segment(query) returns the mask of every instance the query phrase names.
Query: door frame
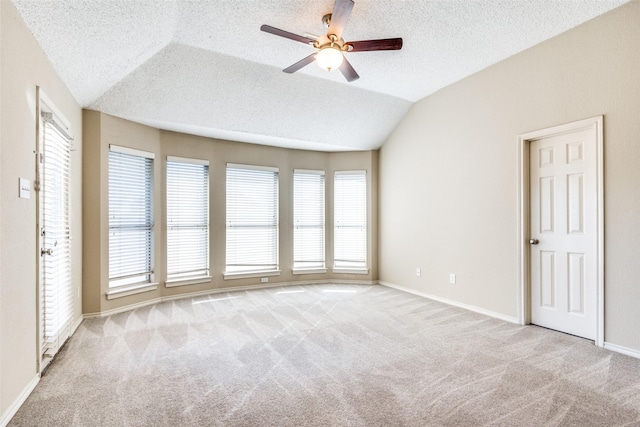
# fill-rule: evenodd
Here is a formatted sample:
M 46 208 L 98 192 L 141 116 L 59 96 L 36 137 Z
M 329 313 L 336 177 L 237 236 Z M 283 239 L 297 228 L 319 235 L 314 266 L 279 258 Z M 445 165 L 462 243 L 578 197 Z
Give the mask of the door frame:
M 44 147 L 44 130 L 42 112 L 44 111 L 53 113 L 56 118 L 61 124 L 69 130 L 71 124 L 39 85 L 36 85 L 36 144 L 34 152 L 35 158 L 35 181 L 34 186 L 36 197 L 36 289 L 36 315 L 37 327 L 36 346 L 37 352 L 36 354 L 37 368 L 40 373 L 45 369 L 50 361 L 46 364 L 43 363 L 42 352 L 42 343 L 41 339 L 43 334 L 42 325 L 42 316 L 43 302 L 41 299 L 41 293 L 43 285 L 42 280 L 43 259 L 40 251 L 44 246 L 43 238 L 41 233 L 43 208 L 41 199 L 42 195 L 42 165 L 41 161 Z
M 595 344 L 602 348 L 604 344 L 604 189 L 603 122 L 603 116 L 594 117 L 523 134 L 518 136 L 518 231 L 517 236 L 518 258 L 518 322 L 523 325 L 531 323 L 530 243 L 528 243 L 530 231 L 530 143 L 534 140 L 551 137 L 586 129 L 592 129 L 596 136 L 596 148 L 597 226 L 597 243 L 596 254 L 597 258 L 596 297 L 596 323 Z

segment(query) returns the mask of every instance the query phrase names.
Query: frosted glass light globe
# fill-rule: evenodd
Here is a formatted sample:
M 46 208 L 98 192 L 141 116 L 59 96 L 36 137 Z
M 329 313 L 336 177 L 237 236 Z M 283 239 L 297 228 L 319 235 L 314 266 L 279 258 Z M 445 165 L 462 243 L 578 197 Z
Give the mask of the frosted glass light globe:
M 316 61 L 319 66 L 327 71 L 331 71 L 337 68 L 342 64 L 343 60 L 343 55 L 341 51 L 336 47 L 327 46 L 319 51 L 316 56 Z

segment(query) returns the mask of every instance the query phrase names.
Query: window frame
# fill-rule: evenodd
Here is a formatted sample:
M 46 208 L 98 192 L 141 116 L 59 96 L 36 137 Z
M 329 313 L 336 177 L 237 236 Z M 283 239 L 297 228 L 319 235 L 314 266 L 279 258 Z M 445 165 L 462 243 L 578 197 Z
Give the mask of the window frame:
M 292 209 L 293 213 L 292 232 L 292 274 L 296 275 L 307 274 L 323 274 L 327 272 L 326 257 L 326 172 L 322 170 L 294 169 L 293 173 L 292 188 Z M 320 206 L 310 206 L 313 209 L 317 209 L 321 218 L 316 224 L 311 224 L 306 220 L 306 224 L 299 226 L 297 212 L 302 211 L 303 217 L 299 219 L 303 221 L 309 216 L 304 214 L 304 211 L 308 209 L 310 205 L 301 206 L 297 203 L 310 203 L 312 200 L 304 198 L 301 200 L 296 196 L 297 190 L 297 177 L 306 176 L 319 176 L 321 189 L 314 189 L 319 192 Z M 301 227 L 308 229 L 320 228 L 321 236 L 319 244 L 321 245 L 322 260 L 296 260 L 297 231 Z M 301 263 L 318 264 L 306 267 Z M 304 181 L 299 185 L 306 185 Z M 312 212 L 311 216 L 315 215 Z M 316 252 L 319 249 L 315 248 Z
M 280 227 L 279 220 L 279 187 L 280 185 L 279 168 L 275 167 L 232 163 L 227 163 L 225 171 L 225 197 L 226 201 L 225 208 L 225 271 L 223 275 L 224 280 L 245 278 L 279 276 L 281 273 L 279 262 Z M 270 245 L 276 249 L 272 251 L 274 258 L 272 264 L 264 264 L 272 267 L 262 268 L 234 270 L 230 268 L 230 229 L 246 229 L 253 228 L 270 227 L 271 221 L 265 221 L 264 223 L 250 224 L 245 221 L 234 221 L 232 225 L 230 218 L 230 213 L 231 197 L 235 197 L 230 191 L 230 170 L 244 171 L 245 174 L 248 171 L 257 173 L 264 172 L 273 173 L 274 179 L 274 194 L 270 197 L 274 203 L 268 205 L 273 207 L 273 219 L 272 226 L 276 228 L 273 232 L 274 240 L 270 241 Z M 251 201 L 251 206 L 256 207 L 255 201 Z M 237 264 L 233 267 L 238 267 L 244 264 Z M 238 197 L 243 197 L 241 193 Z M 266 207 L 267 211 L 271 208 Z M 236 243 L 241 240 L 235 240 Z
M 210 282 L 212 277 L 211 272 L 210 247 L 211 232 L 210 215 L 210 181 L 211 177 L 210 172 L 209 161 L 207 160 L 174 156 L 167 156 L 165 166 L 165 195 L 166 199 L 165 208 L 165 215 L 166 221 L 165 225 L 166 247 L 166 274 L 165 287 L 171 287 L 189 285 Z M 203 167 L 204 174 L 203 179 L 206 177 L 203 191 L 204 199 L 200 199 L 193 201 L 189 205 L 203 205 L 205 212 L 200 212 L 203 223 L 186 225 L 187 224 L 177 223 L 173 227 L 171 215 L 173 210 L 171 206 L 172 198 L 170 179 L 170 163 L 199 167 Z M 206 229 L 205 234 L 205 265 L 201 265 L 198 269 L 194 270 L 194 274 L 180 273 L 173 273 L 169 271 L 171 263 L 170 259 L 171 255 L 170 236 L 172 227 L 177 231 L 191 229 L 200 227 Z M 184 258 L 183 262 L 189 262 L 188 258 Z M 192 247 L 192 249 L 199 249 L 201 252 L 201 248 Z M 175 201 L 180 204 L 180 199 Z
M 346 170 L 342 171 L 334 171 L 333 194 L 333 266 L 332 273 L 355 274 L 369 274 L 369 214 L 368 210 L 369 206 L 369 187 L 367 170 Z M 337 190 L 338 176 L 362 176 L 364 180 L 364 209 L 362 213 L 364 216 L 364 223 L 359 226 L 364 229 L 364 260 L 361 266 L 355 265 L 341 265 L 337 262 L 336 258 L 339 229 L 347 227 L 338 225 L 339 218 L 338 211 L 340 207 L 340 203 L 337 198 L 339 195 Z M 341 260 L 347 263 L 355 263 L 360 262 L 359 260 Z M 357 224 L 347 226 L 351 228 L 359 227 Z
M 111 175 L 111 171 L 112 153 L 143 158 L 150 161 L 150 166 L 144 166 L 148 168 L 149 176 L 144 178 L 149 182 L 148 192 L 144 192 L 148 199 L 148 205 L 144 208 L 149 212 L 144 214 L 149 217 L 149 222 L 145 222 L 142 229 L 146 230 L 148 226 L 149 238 L 148 244 L 144 245 L 149 249 L 146 254 L 148 261 L 148 267 L 147 271 L 133 274 L 126 276 L 118 276 L 112 279 L 111 264 L 109 260 L 107 269 L 108 273 L 108 282 L 107 299 L 117 298 L 157 289 L 158 284 L 155 280 L 154 246 L 155 238 L 155 223 L 154 194 L 155 187 L 154 183 L 155 171 L 155 154 L 151 152 L 110 144 L 109 148 L 107 180 L 108 185 L 107 208 L 110 211 L 112 203 L 110 187 L 112 186 Z M 111 224 L 111 212 L 110 212 L 107 226 L 108 230 L 108 258 L 111 258 L 112 242 L 111 236 L 112 230 L 116 228 Z M 145 279 L 140 281 L 127 281 L 124 279 L 141 277 L 145 275 Z M 111 284 L 119 279 L 126 282 L 125 283 L 114 285 Z M 136 225 L 125 227 L 129 229 L 137 227 Z

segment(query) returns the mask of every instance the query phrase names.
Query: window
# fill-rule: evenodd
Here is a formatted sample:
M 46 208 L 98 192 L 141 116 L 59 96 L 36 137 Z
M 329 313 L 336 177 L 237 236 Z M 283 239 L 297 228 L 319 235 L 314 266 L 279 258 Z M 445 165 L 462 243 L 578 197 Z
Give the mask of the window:
M 270 272 L 279 273 L 278 268 L 278 168 L 228 164 L 226 174 L 226 267 L 225 278 L 245 274 Z
M 137 150 L 111 145 L 109 155 L 109 287 L 113 288 L 142 283 L 150 283 L 152 272 L 153 190 L 153 154 Z
M 301 269 L 315 272 L 320 269 L 324 271 L 325 265 L 325 176 L 324 171 L 295 170 L 293 177 L 293 210 L 294 232 L 293 239 L 294 255 L 293 266 L 294 272 L 299 273 Z
M 334 269 L 353 270 L 360 272 L 367 269 L 367 204 L 366 171 L 341 171 L 335 172 L 334 183 Z
M 167 229 L 167 282 L 187 281 L 199 278 L 209 278 L 209 168 L 208 161 L 175 157 L 167 157 L 166 179 L 167 187 L 166 191 Z

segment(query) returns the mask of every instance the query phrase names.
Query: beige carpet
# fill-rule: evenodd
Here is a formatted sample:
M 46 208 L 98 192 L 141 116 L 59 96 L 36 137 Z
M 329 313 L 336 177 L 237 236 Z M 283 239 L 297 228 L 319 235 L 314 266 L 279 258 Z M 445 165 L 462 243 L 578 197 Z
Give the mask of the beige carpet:
M 159 304 L 125 313 L 85 320 L 10 424 L 14 426 L 481 426 L 632 426 L 640 426 L 640 360 L 596 348 L 592 342 L 532 326 L 522 327 L 380 286 L 327 285 L 279 288 L 214 295 Z

